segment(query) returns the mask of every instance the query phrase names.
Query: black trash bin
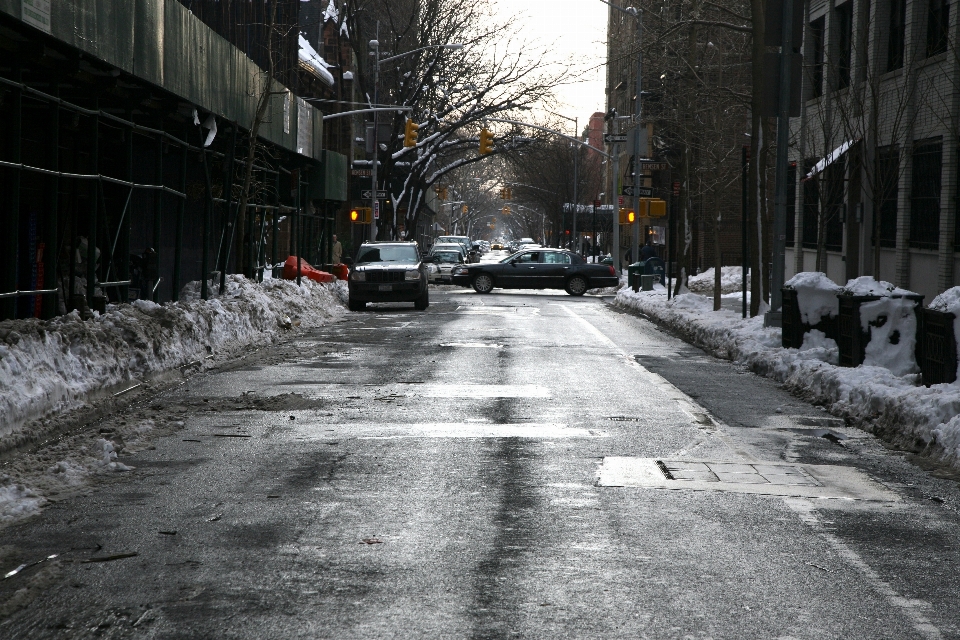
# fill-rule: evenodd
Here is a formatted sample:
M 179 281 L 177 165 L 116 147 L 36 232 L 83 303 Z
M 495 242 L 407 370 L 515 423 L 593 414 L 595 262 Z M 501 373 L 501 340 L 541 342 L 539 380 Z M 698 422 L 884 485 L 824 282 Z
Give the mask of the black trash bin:
M 862 365 L 865 358 L 865 349 L 871 338 L 869 330 L 864 331 L 862 327 L 860 309 L 863 304 L 879 300 L 886 296 L 873 295 L 859 296 L 841 294 L 837 296 L 839 301 L 839 313 L 837 321 L 837 335 L 836 339 L 839 350 L 839 365 L 847 367 L 856 367 Z M 915 353 L 916 360 L 919 366 L 922 359 L 921 337 L 923 333 L 922 301 L 924 296 L 917 294 L 911 294 L 903 296 L 897 295 L 888 297 L 897 298 L 906 298 L 915 302 L 915 311 L 917 318 L 917 337 Z
M 920 365 L 923 384 L 928 387 L 934 384 L 954 383 L 957 378 L 957 337 L 954 331 L 955 314 L 948 312 L 926 308 L 922 310 L 923 324 L 923 330 L 921 334 L 921 353 L 918 363 Z
M 803 322 L 799 302 L 799 293 L 796 289 L 785 286 L 782 290 L 782 347 L 787 348 L 802 348 L 804 335 L 812 330 L 818 330 L 824 333 L 825 337 L 829 339 L 837 340 L 838 328 L 838 316 L 823 316 L 818 324 L 812 325 Z

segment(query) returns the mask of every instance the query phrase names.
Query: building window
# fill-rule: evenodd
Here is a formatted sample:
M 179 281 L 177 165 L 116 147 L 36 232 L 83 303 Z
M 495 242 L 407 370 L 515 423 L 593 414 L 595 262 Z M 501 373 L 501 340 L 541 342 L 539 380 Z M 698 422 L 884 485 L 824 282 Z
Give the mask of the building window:
M 788 165 L 787 184 L 786 217 L 786 245 L 791 247 L 795 245 L 796 205 L 797 167 L 796 163 L 792 162 Z
M 927 49 L 927 57 L 946 52 L 948 40 L 948 20 L 949 8 L 947 0 L 928 0 Z
M 819 179 L 815 177 L 802 181 L 802 244 L 803 248 L 817 249 L 818 239 L 819 207 Z M 807 159 L 804 164 L 806 176 L 812 170 L 816 163 L 817 159 Z
M 913 168 L 911 194 L 910 233 L 910 247 L 923 249 L 937 249 L 939 244 L 940 203 L 941 185 L 942 141 L 916 142 L 913 153 Z
M 812 91 L 813 97 L 819 97 L 823 95 L 824 55 L 825 18 L 822 17 L 810 23 L 811 47 L 810 55 L 812 67 L 811 71 Z
M 899 150 L 895 147 L 878 148 L 875 189 L 875 204 L 878 217 L 879 246 L 885 248 L 896 248 L 896 242 L 900 167 L 900 157 Z
M 850 86 L 852 47 L 852 0 L 848 0 L 845 4 L 835 7 L 835 24 L 837 31 L 837 58 L 836 62 L 837 70 L 837 89 L 842 89 Z
M 887 46 L 887 71 L 902 68 L 904 60 L 905 34 L 906 4 L 906 0 L 891 0 L 889 11 L 889 26 Z
M 825 249 L 832 251 L 841 251 L 843 236 L 843 216 L 846 170 L 846 156 L 842 156 L 825 169 L 824 173 L 826 184 L 825 210 L 823 218 Z

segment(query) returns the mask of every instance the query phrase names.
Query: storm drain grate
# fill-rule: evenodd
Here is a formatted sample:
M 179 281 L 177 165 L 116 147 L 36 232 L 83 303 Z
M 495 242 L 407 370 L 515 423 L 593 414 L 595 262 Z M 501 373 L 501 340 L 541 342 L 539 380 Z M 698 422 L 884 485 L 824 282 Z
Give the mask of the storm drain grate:
M 799 466 L 782 464 L 749 464 L 714 462 L 670 461 L 656 460 L 657 465 L 667 480 L 706 482 L 723 482 L 735 484 L 769 484 L 785 486 L 823 486 Z

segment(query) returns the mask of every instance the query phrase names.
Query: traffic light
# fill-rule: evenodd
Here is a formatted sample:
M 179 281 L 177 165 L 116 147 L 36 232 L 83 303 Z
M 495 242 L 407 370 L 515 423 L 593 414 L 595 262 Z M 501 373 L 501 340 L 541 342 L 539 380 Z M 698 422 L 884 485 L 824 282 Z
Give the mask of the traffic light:
M 479 144 L 479 151 L 480 155 L 486 155 L 493 152 L 493 134 L 485 128 L 483 128 L 480 133 Z
M 372 209 L 369 207 L 357 207 L 350 210 L 350 222 L 357 224 L 371 224 L 372 218 Z
M 633 210 L 625 208 L 619 208 L 619 223 L 622 225 L 628 224 L 632 224 L 636 219 L 636 214 Z
M 663 200 L 655 198 L 640 198 L 640 205 L 641 217 L 647 218 L 660 217 L 666 217 L 666 202 Z
M 500 198 L 502 199 L 506 199 L 506 188 L 501 188 L 500 191 Z
M 504 206 L 502 209 L 502 214 L 505 215 L 509 215 L 511 214 L 511 210 L 509 206 Z
M 417 143 L 419 125 L 415 124 L 412 119 L 407 119 L 405 124 L 404 147 L 414 147 Z
M 462 204 L 461 210 L 462 214 L 467 214 L 469 210 L 469 209 L 468 205 L 464 204 L 463 206 Z
M 440 201 L 445 201 L 447 198 L 447 187 L 437 187 L 436 190 L 437 196 Z

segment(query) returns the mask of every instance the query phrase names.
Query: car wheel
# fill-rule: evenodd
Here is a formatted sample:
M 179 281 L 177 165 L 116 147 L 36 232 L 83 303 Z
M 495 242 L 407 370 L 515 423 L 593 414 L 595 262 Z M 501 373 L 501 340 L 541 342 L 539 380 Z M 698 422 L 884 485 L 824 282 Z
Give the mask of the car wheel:
M 365 310 L 367 303 L 362 301 L 356 301 L 352 299 L 348 299 L 348 307 L 350 311 L 361 311 Z
M 581 296 L 587 291 L 587 282 L 582 276 L 574 276 L 568 280 L 566 288 L 567 293 L 574 296 Z
M 475 291 L 482 294 L 486 294 L 491 292 L 494 286 L 492 277 L 485 273 L 481 273 L 474 277 L 472 285 Z
M 429 305 L 429 293 L 426 289 L 420 298 L 414 302 L 414 309 L 421 311 L 426 310 Z

